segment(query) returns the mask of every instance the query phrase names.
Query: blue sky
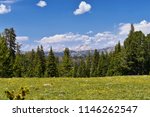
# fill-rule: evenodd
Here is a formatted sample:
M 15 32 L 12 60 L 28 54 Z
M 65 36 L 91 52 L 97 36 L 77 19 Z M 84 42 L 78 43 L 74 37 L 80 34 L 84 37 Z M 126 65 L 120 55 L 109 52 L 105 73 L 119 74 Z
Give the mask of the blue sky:
M 83 0 L 24 0 L 0 0 L 0 33 L 6 28 L 12 27 L 16 30 L 17 36 L 17 41 L 22 44 L 22 50 L 31 50 L 31 48 L 36 48 L 37 45 L 43 45 L 46 51 L 52 46 L 56 50 L 62 51 L 65 47 L 75 50 L 83 50 L 88 49 L 103 48 L 116 45 L 115 44 L 119 41 L 123 42 L 128 33 L 130 29 L 130 23 L 134 23 L 136 30 L 142 30 L 146 34 L 150 33 L 150 17 L 149 13 L 150 9 L 149 4 L 150 6 L 150 0 Z

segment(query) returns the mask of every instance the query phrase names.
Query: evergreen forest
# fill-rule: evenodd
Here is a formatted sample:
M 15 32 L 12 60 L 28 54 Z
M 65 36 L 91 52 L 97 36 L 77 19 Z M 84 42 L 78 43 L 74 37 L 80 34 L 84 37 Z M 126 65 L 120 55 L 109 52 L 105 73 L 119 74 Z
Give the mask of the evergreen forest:
M 16 34 L 14 29 L 12 28 L 5 29 L 0 35 L 0 78 L 25 77 L 36 77 L 40 78 L 45 77 L 47 78 L 52 77 L 68 77 L 72 78 L 82 77 L 86 78 L 91 77 L 97 77 L 114 76 L 137 75 L 150 75 L 150 34 L 146 35 L 141 31 L 135 31 L 133 26 L 131 23 L 131 29 L 128 36 L 122 45 L 119 41 L 114 48 L 114 51 L 108 52 L 99 52 L 95 48 L 93 55 L 89 50 L 89 54 L 85 57 L 71 57 L 69 48 L 65 48 L 63 57 L 56 56 L 54 52 L 52 47 L 51 47 L 47 56 L 45 53 L 42 45 L 38 46 L 36 50 L 32 49 L 32 51 L 24 52 L 21 51 L 21 45 L 16 42 Z

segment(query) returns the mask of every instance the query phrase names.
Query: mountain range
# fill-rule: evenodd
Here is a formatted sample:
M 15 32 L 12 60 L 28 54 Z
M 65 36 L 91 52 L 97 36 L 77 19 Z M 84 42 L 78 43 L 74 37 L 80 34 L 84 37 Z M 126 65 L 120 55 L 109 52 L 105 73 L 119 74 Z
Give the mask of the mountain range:
M 80 50 L 74 51 L 76 50 L 70 50 L 71 57 L 86 57 L 84 56 L 88 55 L 89 51 L 92 55 L 93 54 L 95 50 L 84 50 L 78 51 Z M 114 47 L 106 47 L 108 48 L 98 49 L 96 50 L 99 52 L 108 52 L 108 53 L 112 51 L 114 51 Z M 61 52 L 59 51 L 60 52 L 56 51 L 54 52 L 56 56 L 60 57 L 63 56 L 64 52 L 62 50 Z M 46 55 L 48 55 L 48 52 L 46 52 Z

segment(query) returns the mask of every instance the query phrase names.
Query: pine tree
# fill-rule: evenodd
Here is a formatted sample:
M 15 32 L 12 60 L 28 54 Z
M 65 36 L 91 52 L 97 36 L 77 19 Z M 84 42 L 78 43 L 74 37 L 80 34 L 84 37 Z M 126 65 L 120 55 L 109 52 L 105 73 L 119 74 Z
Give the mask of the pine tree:
M 10 63 L 10 67 L 9 65 L 10 69 L 9 67 L 10 71 L 9 71 L 11 75 L 9 76 L 13 76 L 13 63 L 14 65 L 16 54 L 15 56 L 16 50 L 16 36 L 15 32 L 13 28 L 9 28 L 11 29 L 5 29 L 3 35 L 4 39 L 6 40 L 7 46 L 10 52 L 10 57 L 9 55 Z
M 22 77 L 22 60 L 21 55 L 17 54 L 15 60 L 14 64 L 13 65 L 13 73 L 15 77 Z
M 22 76 L 25 77 L 37 77 L 36 72 L 36 68 L 37 64 L 36 61 L 37 63 L 36 57 L 36 53 L 34 49 L 31 50 L 33 51 L 26 52 L 23 54 L 21 54 L 22 62 Z
M 44 76 L 46 68 L 46 64 L 45 55 L 42 44 L 40 50 L 40 58 L 42 70 L 41 74 L 43 75 L 41 76 Z
M 78 66 L 77 62 L 74 62 L 73 72 L 73 76 L 74 78 L 78 77 Z
M 20 50 L 21 45 L 20 47 L 19 43 L 18 42 L 16 47 L 17 47 L 16 51 L 17 50 L 14 64 L 13 65 L 13 73 L 15 77 L 22 77 L 22 58 Z
M 131 27 L 130 34 L 135 32 L 135 29 L 133 24 L 131 24 Z
M 84 60 L 82 59 L 81 58 L 79 67 L 78 72 L 78 77 L 86 77 L 86 65 Z
M 121 47 L 120 40 L 117 45 L 115 47 L 115 52 L 116 54 L 120 52 L 121 52 Z
M 107 59 L 108 61 L 108 56 L 103 53 L 105 52 L 102 52 L 99 57 L 99 62 L 98 66 L 97 71 L 98 76 L 103 77 L 104 75 L 105 77 L 108 69 L 108 63 Z
M 124 49 L 120 49 L 122 50 L 117 52 L 117 50 L 115 50 L 115 51 L 112 55 L 110 61 L 110 62 L 107 73 L 108 76 L 120 76 L 118 75 L 122 76 L 120 75 L 126 75 L 128 71 L 129 68 L 128 67 L 126 59 L 126 55 Z M 117 44 L 116 46 L 118 46 Z
M 35 67 L 35 71 L 36 77 L 44 77 L 45 73 L 45 67 L 46 69 L 45 64 L 46 64 L 45 61 L 45 54 L 42 46 L 39 47 L 38 45 L 37 50 L 37 51 L 35 55 L 35 63 L 36 63 Z
M 140 75 L 144 74 L 145 70 L 144 69 L 145 60 L 144 62 L 145 56 L 144 46 L 145 40 L 145 35 L 140 31 L 136 31 L 138 32 L 134 32 L 128 36 L 128 37 L 125 41 L 124 43 L 125 47 L 126 54 L 128 67 L 130 68 L 128 72 L 128 75 L 136 75 L 140 74 Z
M 63 59 L 62 62 L 62 74 L 61 72 L 62 76 L 67 77 L 71 77 L 72 75 L 72 63 L 69 49 L 67 48 L 65 48 L 64 53 Z
M 144 51 L 145 49 L 145 65 L 144 66 L 145 70 L 145 74 L 149 75 L 150 73 L 150 66 L 149 68 L 150 64 L 150 34 L 148 34 L 145 38 Z
M 38 45 L 35 57 L 36 67 L 35 65 L 35 69 L 34 73 L 35 71 L 35 76 L 38 77 L 42 77 L 43 76 L 42 71 L 43 71 L 42 68 L 41 55 L 40 49 Z
M 91 75 L 91 63 L 92 65 L 91 60 L 91 56 L 90 52 L 89 52 L 86 58 L 86 77 L 90 77 Z
M 144 34 L 140 31 L 140 32 L 137 33 L 137 38 L 138 42 L 137 42 L 139 46 L 138 46 L 137 50 L 137 54 L 138 68 L 138 74 L 142 75 L 146 73 L 145 66 L 145 64 L 146 60 L 145 62 L 146 53 L 147 49 L 145 52 L 145 48 L 146 44 L 145 46 L 146 40 L 146 38 Z
M 56 59 L 53 52 L 52 48 L 51 47 L 48 57 L 47 62 L 46 66 L 47 64 L 46 69 L 46 76 L 49 77 L 58 77 L 58 71 L 56 63 Z
M 36 54 L 33 48 L 32 51 L 27 53 L 27 55 L 26 55 L 28 67 L 27 68 L 27 76 L 30 77 L 34 77 L 35 75 L 36 59 Z
M 10 57 L 10 52 L 7 46 L 6 41 L 3 37 L 0 36 L 0 77 L 11 77 L 12 75 L 12 69 L 9 68 L 11 68 Z
M 5 40 L 6 38 L 7 45 L 9 49 L 12 61 L 13 63 L 15 59 L 16 47 L 16 37 L 15 30 L 12 28 L 8 29 L 5 29 L 4 33 L 3 33 Z
M 99 59 L 99 51 L 98 53 L 97 49 L 95 49 L 92 62 L 91 75 L 92 77 L 96 77 L 98 73 L 97 72 L 98 65 Z

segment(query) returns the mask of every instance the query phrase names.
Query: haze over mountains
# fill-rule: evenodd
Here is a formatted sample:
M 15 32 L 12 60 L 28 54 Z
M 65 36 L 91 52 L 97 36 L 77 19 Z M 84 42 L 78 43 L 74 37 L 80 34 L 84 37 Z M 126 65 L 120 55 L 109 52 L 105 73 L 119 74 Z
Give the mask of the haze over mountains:
M 76 50 L 70 50 L 70 55 L 73 57 L 84 57 L 88 55 L 90 51 L 91 55 L 92 54 L 94 53 L 94 49 L 91 49 L 87 50 L 80 50 L 74 51 Z M 98 52 L 108 52 L 108 53 L 112 51 L 114 51 L 114 47 L 106 47 L 108 48 L 98 49 L 97 48 Z M 64 55 L 64 52 L 62 51 L 55 51 L 55 55 L 57 56 L 61 56 L 60 57 Z M 47 55 L 48 55 L 48 52 L 44 53 Z

